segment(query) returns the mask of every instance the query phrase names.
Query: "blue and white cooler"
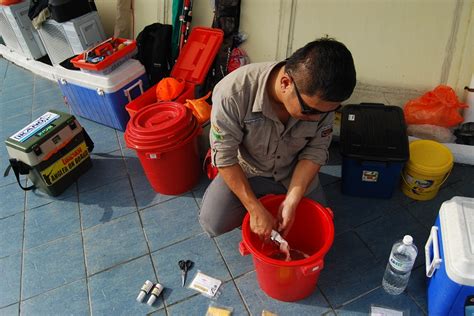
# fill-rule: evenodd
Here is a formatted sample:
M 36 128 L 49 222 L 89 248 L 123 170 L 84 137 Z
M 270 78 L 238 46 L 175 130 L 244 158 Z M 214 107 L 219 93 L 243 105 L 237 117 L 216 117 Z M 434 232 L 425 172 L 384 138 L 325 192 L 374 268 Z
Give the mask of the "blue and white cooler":
M 453 316 L 474 315 L 472 308 L 474 304 L 474 198 L 460 197 L 455 197 L 443 203 L 438 216 L 425 246 L 426 268 L 426 274 L 429 279 L 428 284 L 428 311 L 430 316 L 452 315 Z
M 71 108 L 74 114 L 85 118 L 119 130 L 124 131 L 129 120 L 129 116 L 125 108 L 127 104 L 140 95 L 148 88 L 148 80 L 145 73 L 145 69 L 139 61 L 130 59 L 109 74 L 100 74 L 88 73 L 77 70 L 70 70 L 60 66 L 55 67 L 55 75 L 66 102 Z

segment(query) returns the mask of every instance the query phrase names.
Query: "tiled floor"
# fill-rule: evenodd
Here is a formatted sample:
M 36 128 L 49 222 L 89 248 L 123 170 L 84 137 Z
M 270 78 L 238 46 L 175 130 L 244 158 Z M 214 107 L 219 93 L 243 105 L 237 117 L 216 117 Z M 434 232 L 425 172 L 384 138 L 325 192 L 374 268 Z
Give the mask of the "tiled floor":
M 53 315 L 57 314 L 86 315 L 203 315 L 211 302 L 232 307 L 235 315 L 260 315 L 263 309 L 282 315 L 363 315 L 368 313 L 372 304 L 407 311 L 412 315 L 426 315 L 426 290 L 424 272 L 424 254 L 420 251 L 407 291 L 396 297 L 388 296 L 381 287 L 381 280 L 391 244 L 405 234 L 413 234 L 417 247 L 422 250 L 441 203 L 455 195 L 474 196 L 474 167 L 456 166 L 446 185 L 434 200 L 427 202 L 414 202 L 397 191 L 391 200 L 382 200 L 350 197 L 340 194 L 340 181 L 338 177 L 322 174 L 321 179 L 335 215 L 336 238 L 326 258 L 317 289 L 305 300 L 293 303 L 284 303 L 270 298 L 259 289 L 251 257 L 239 255 L 240 229 L 213 239 L 206 236 L 198 223 L 197 216 L 203 193 L 208 183 L 204 178 L 192 191 L 180 196 L 167 196 L 155 193 L 149 186 L 134 152 L 125 148 L 122 133 L 87 120 L 78 118 L 94 141 L 96 153 L 109 153 L 111 157 L 93 156 L 94 167 L 58 198 L 49 197 L 39 192 L 24 192 L 18 188 L 13 175 L 0 179 L 0 315 Z M 56 83 L 41 78 L 0 58 L 0 137 L 4 139 L 50 108 L 67 111 Z M 211 300 L 181 286 L 177 261 L 183 258 L 194 260 L 195 266 L 188 279 L 198 270 L 224 281 L 220 297 L 216 300 Z M 162 284 L 167 288 L 152 308 L 134 301 L 139 289 L 146 278 Z M 8 164 L 5 146 L 0 146 L 0 169 L 4 170 Z M 337 149 L 333 149 L 332 165 L 340 164 Z

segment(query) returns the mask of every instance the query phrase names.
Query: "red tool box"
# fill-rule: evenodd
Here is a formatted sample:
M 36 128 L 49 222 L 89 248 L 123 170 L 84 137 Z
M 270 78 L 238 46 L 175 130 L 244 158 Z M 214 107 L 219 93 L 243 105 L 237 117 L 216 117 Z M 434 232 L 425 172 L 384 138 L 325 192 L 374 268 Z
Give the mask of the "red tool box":
M 195 27 L 192 31 L 171 72 L 171 77 L 185 81 L 185 87 L 183 91 L 173 102 L 185 103 L 186 99 L 195 99 L 195 87 L 203 83 L 207 74 L 222 43 L 224 34 L 222 30 L 213 28 Z M 157 83 L 143 94 L 126 105 L 126 109 L 131 117 L 140 109 L 146 106 L 157 102 L 156 91 Z
M 98 74 L 108 74 L 133 56 L 137 52 L 136 41 L 122 38 L 109 38 L 107 40 L 77 56 L 71 59 L 72 64 L 83 71 L 88 72 L 92 72 Z M 103 57 L 103 60 L 94 63 L 87 60 L 94 57 L 98 58 Z

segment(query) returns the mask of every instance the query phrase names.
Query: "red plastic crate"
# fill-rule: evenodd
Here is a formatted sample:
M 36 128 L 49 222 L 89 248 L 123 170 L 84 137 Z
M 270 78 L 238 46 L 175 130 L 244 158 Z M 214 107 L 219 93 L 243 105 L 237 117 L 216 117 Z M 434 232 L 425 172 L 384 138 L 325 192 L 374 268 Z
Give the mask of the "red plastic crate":
M 76 67 L 86 71 L 93 72 L 107 73 L 111 71 L 130 58 L 136 51 L 136 41 L 127 39 L 117 38 L 110 38 L 105 41 L 101 43 L 93 48 L 77 56 L 71 60 L 72 64 Z M 113 49 L 112 41 L 114 41 L 116 46 L 120 45 L 118 44 L 128 43 L 125 47 L 121 49 L 116 51 L 110 55 L 105 55 L 105 58 L 101 62 L 95 63 L 86 62 L 85 57 L 89 52 L 93 52 L 97 54 L 101 54 L 106 51 L 109 51 Z
M 171 72 L 171 77 L 185 80 L 185 87 L 183 91 L 173 102 L 185 103 L 186 99 L 195 99 L 194 92 L 195 86 L 203 83 L 207 74 L 222 43 L 223 39 L 223 31 L 219 29 L 202 27 L 194 27 L 191 32 L 187 42 L 183 48 Z M 131 118 L 139 110 L 146 106 L 157 102 L 156 91 L 157 83 L 139 97 L 126 105 L 126 109 Z

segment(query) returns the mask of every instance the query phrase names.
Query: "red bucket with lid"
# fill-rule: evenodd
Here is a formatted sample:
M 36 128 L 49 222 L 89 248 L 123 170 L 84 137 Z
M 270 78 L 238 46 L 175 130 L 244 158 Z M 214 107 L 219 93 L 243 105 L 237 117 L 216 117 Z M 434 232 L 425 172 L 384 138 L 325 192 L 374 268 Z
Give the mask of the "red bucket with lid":
M 295 221 L 286 239 L 291 249 L 295 249 L 308 255 L 308 257 L 297 260 L 287 261 L 274 259 L 270 256 L 275 253 L 275 245 L 271 242 L 265 243 L 261 241 L 259 237 L 250 230 L 250 217 L 248 213 L 245 217 L 242 226 L 242 240 L 239 246 L 240 254 L 245 255 L 252 254 L 258 282 L 262 290 L 269 296 L 278 300 L 291 302 L 303 299 L 310 295 L 316 287 L 317 281 L 324 264 L 324 257 L 332 245 L 334 238 L 333 214 L 331 210 L 308 198 L 303 198 L 297 207 Z M 269 212 L 276 217 L 280 204 L 285 200 L 285 195 L 266 195 L 259 200 Z
M 181 104 L 174 102 L 163 102 L 144 106 L 129 122 L 124 136 L 128 148 L 135 149 L 148 180 L 155 191 L 162 194 L 175 195 L 188 191 L 198 183 L 201 170 L 198 147 L 198 139 L 201 129 L 191 111 Z

